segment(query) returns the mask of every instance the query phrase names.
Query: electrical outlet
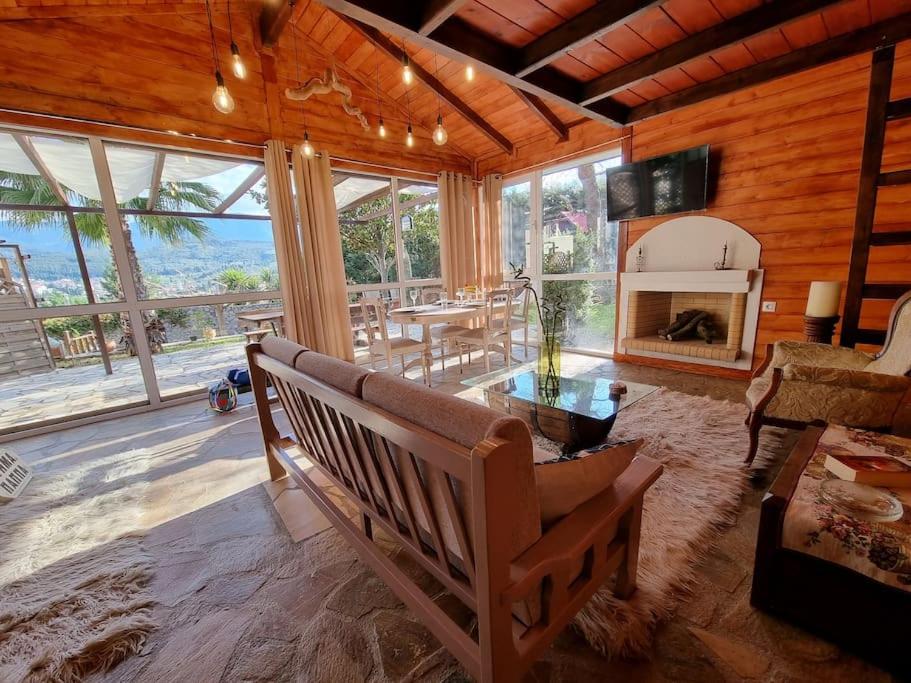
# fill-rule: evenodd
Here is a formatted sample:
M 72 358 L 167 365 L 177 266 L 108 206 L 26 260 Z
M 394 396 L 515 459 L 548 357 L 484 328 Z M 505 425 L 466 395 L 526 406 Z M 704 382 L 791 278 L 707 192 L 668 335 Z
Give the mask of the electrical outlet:
M 762 312 L 775 312 L 777 307 L 777 302 L 773 301 L 763 301 L 762 304 L 762 309 L 761 307 Z

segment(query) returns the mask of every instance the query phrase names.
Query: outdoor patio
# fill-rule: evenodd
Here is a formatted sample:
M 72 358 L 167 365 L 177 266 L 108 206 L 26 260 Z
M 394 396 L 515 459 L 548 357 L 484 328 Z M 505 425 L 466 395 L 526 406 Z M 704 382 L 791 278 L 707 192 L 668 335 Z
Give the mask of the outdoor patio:
M 108 410 L 146 401 L 146 393 L 137 357 L 112 360 L 113 375 L 106 375 L 101 363 L 67 368 L 58 368 L 49 372 L 8 379 L 0 383 L 0 431 L 53 419 L 61 419 L 80 413 Z M 195 348 L 154 355 L 153 359 L 160 392 L 164 398 L 196 389 L 203 389 L 224 376 L 231 368 L 246 367 L 245 351 L 242 342 Z

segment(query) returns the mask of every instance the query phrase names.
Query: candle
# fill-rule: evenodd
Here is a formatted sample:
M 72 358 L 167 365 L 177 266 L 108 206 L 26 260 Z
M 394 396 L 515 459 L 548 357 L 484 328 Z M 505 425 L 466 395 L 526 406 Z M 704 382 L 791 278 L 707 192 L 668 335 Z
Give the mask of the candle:
M 810 286 L 805 315 L 812 317 L 833 317 L 838 315 L 840 300 L 842 286 L 840 282 L 824 281 L 813 281 Z

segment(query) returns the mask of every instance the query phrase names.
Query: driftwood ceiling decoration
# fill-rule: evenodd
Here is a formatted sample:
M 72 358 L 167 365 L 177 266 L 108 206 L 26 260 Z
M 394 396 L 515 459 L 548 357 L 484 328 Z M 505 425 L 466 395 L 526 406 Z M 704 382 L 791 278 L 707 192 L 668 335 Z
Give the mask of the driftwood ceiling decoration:
M 360 108 L 352 104 L 352 90 L 342 82 L 334 68 L 334 66 L 326 69 L 322 77 L 314 77 L 308 80 L 304 85 L 297 88 L 287 88 L 285 92 L 289 99 L 297 101 L 304 101 L 315 95 L 324 95 L 336 92 L 342 94 L 344 111 L 349 115 L 357 118 L 364 130 L 370 130 L 369 122 Z

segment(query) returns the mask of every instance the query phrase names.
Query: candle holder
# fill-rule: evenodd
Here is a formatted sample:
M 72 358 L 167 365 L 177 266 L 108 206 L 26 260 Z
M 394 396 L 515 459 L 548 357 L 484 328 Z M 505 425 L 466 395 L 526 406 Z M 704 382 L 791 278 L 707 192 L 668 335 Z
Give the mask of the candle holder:
M 804 331 L 807 341 L 816 343 L 831 344 L 833 339 L 835 326 L 840 319 L 840 315 L 821 317 L 804 315 Z

